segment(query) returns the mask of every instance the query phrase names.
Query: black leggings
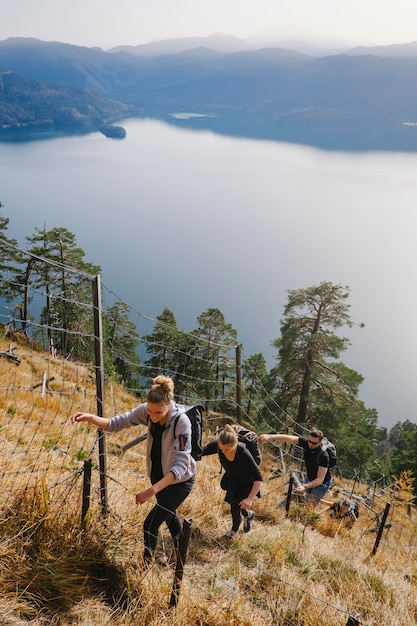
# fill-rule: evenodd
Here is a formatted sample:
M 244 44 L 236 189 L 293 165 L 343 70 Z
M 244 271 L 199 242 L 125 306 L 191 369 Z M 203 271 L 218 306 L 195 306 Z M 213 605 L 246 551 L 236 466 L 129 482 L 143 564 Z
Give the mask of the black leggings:
M 182 529 L 182 523 L 177 514 L 176 510 L 182 503 L 190 493 L 193 487 L 195 477 L 193 476 L 187 481 L 170 485 L 160 492 L 156 494 L 157 503 L 149 513 L 146 518 L 143 525 L 144 539 L 144 558 L 145 562 L 149 562 L 152 558 L 157 544 L 159 527 L 165 521 L 171 535 L 174 540 L 178 539 Z
M 242 500 L 231 500 L 230 504 L 232 519 L 232 530 L 238 532 L 242 519 L 242 515 L 247 518 L 249 512 L 245 509 L 241 509 L 239 502 Z

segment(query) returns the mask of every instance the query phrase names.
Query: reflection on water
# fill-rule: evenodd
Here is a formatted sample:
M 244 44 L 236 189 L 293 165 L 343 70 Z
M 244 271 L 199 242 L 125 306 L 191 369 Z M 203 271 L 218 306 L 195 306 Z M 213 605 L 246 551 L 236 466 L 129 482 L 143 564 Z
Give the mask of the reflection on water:
M 195 130 L 208 130 L 219 134 L 250 139 L 269 140 L 316 147 L 327 150 L 360 151 L 417 151 L 417 128 L 413 128 L 411 124 L 391 123 L 385 125 L 366 123 L 329 124 L 325 126 L 317 124 L 285 124 L 277 122 L 268 117 L 253 116 L 225 115 L 210 116 L 193 114 L 175 114 L 173 115 L 160 115 L 160 119 L 183 129 Z
M 159 113 L 154 110 L 150 110 L 137 119 L 156 119 L 185 130 L 198 131 L 210 131 L 221 135 L 251 139 L 285 142 L 314 147 L 326 150 L 359 151 L 388 151 L 417 152 L 417 124 L 409 121 L 383 124 L 362 123 L 330 124 L 325 125 L 302 123 L 287 123 L 277 122 L 268 116 L 246 115 L 203 114 L 196 112 L 185 112 Z M 56 131 L 40 128 L 29 130 L 22 129 L 14 130 L 0 130 L 0 142 L 22 142 L 48 139 L 69 136 L 86 135 L 99 129 Z
M 179 113 L 170 113 L 169 116 L 175 119 L 183 120 L 187 120 L 195 118 L 215 117 L 217 116 L 212 115 L 193 113 L 181 112 L 177 112 Z

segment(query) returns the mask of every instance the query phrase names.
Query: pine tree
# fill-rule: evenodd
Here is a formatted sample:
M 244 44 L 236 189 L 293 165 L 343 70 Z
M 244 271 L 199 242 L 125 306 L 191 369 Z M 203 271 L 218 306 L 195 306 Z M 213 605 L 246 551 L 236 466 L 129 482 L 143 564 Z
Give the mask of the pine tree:
M 42 290 L 46 296 L 41 315 L 41 321 L 48 329 L 48 346 L 53 345 L 63 356 L 81 359 L 87 362 L 92 361 L 94 352 L 91 332 L 93 328 L 92 278 L 100 272 L 100 267 L 84 260 L 85 252 L 76 245 L 76 236 L 65 228 L 54 228 L 49 231 L 36 228 L 34 236 L 26 237 L 31 245 L 23 274 L 25 291 L 24 306 L 27 311 L 29 299 L 27 295 L 30 289 Z
M 174 315 L 171 310 L 165 307 L 160 315 L 156 315 L 156 323 L 152 333 L 143 336 L 143 341 L 147 343 L 146 351 L 150 356 L 145 360 L 146 372 L 147 377 L 151 379 L 162 373 L 169 375 L 174 379 L 176 393 L 179 392 L 175 379 L 178 368 L 180 336 L 181 332 L 178 328 Z
M 128 317 L 129 308 L 126 303 L 119 301 L 112 306 L 106 309 L 103 316 L 104 340 L 104 347 L 110 361 L 120 381 L 122 381 L 127 388 L 134 388 L 137 392 L 141 386 L 140 381 L 141 377 L 140 362 L 140 358 L 136 352 L 139 342 L 139 337 L 134 322 L 130 321 Z
M 14 301 L 16 297 L 21 291 L 21 285 L 15 278 L 19 274 L 20 264 L 22 261 L 22 253 L 17 247 L 17 240 L 8 238 L 5 234 L 8 228 L 9 223 L 9 219 L 0 214 L 0 297 L 4 298 L 6 302 L 10 303 Z M 5 207 L 0 201 L 0 209 Z M 18 307 L 20 311 L 22 307 Z
M 252 417 L 257 418 L 264 405 L 266 395 L 269 391 L 270 379 L 267 371 L 265 358 L 260 352 L 249 357 L 243 361 L 242 371 L 244 384 L 246 403 L 246 412 L 249 419 Z
M 219 309 L 209 308 L 197 318 L 198 328 L 192 333 L 199 340 L 195 356 L 195 363 L 196 369 L 194 376 L 199 379 L 198 390 L 203 397 L 208 409 L 210 404 L 215 402 L 217 410 L 229 411 L 233 403 L 233 395 L 235 391 L 235 360 L 231 356 L 231 350 L 237 346 L 237 333 L 230 324 L 226 322 L 224 316 Z
M 281 326 L 281 337 L 275 340 L 273 345 L 278 349 L 279 362 L 271 373 L 275 383 L 277 404 L 281 407 L 289 430 L 299 429 L 301 425 L 318 427 L 330 438 L 336 439 L 338 454 L 345 466 L 362 471 L 369 470 L 375 455 L 377 412 L 373 409 L 367 409 L 358 396 L 363 376 L 348 367 L 338 359 L 350 344 L 350 340 L 335 333 L 342 327 L 353 327 L 348 304 L 349 288 L 323 281 L 319 286 L 290 291 Z
M 348 289 L 325 281 L 318 286 L 306 289 L 290 290 L 287 304 L 284 309 L 284 318 L 281 324 L 281 336 L 272 343 L 278 349 L 279 365 L 274 371 L 280 390 L 281 402 L 286 411 L 292 410 L 297 403 L 296 422 L 307 423 L 313 402 L 317 403 L 324 396 L 330 398 L 342 392 L 355 395 L 358 381 L 346 377 L 346 368 L 340 366 L 336 361 L 351 342 L 346 338 L 338 336 L 334 331 L 344 326 L 351 327 L 353 324 L 349 316 Z M 350 389 L 353 384 L 356 389 Z

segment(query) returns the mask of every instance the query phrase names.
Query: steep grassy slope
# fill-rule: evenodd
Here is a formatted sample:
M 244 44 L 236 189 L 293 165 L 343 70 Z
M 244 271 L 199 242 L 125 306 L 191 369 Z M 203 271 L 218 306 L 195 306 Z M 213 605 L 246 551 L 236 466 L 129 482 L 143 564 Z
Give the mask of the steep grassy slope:
M 375 512 L 362 506 L 359 519 L 350 531 L 324 513 L 318 515 L 293 503 L 287 517 L 285 508 L 275 506 L 286 492 L 288 477 L 270 470 L 278 464 L 265 448 L 262 468 L 265 479 L 262 498 L 256 502 L 256 518 L 252 531 L 229 542 L 222 537 L 230 526 L 230 514 L 219 485 L 219 464 L 216 457 L 206 457 L 199 463 L 195 489 L 179 511 L 183 517 L 192 520 L 189 550 L 177 608 L 170 608 L 174 554 L 165 528 L 161 531 L 160 554 L 169 558 L 147 570 L 142 563 L 142 522 L 151 505 L 137 508 L 133 495 L 146 484 L 143 443 L 123 452 L 122 446 L 139 433 L 130 431 L 107 437 L 108 515 L 101 514 L 95 429 L 69 423 L 69 415 L 79 408 L 95 411 L 94 376 L 86 367 L 58 360 L 15 338 L 12 342 L 21 364 L 0 356 L 0 467 L 1 485 L 0 512 L 0 581 L 2 592 L 0 603 L 0 622 L 6 626 L 79 625 L 107 624 L 129 626 L 254 625 L 345 626 L 349 613 L 358 614 L 362 624 L 377 626 L 408 626 L 417 620 L 417 565 L 415 555 L 415 525 L 398 493 L 381 493 L 376 499 L 375 510 L 382 511 L 389 498 L 392 506 L 390 525 L 374 555 L 376 521 Z M 115 383 L 106 387 L 106 414 L 110 415 L 128 408 L 138 402 Z M 90 513 L 81 524 L 82 471 L 89 452 L 92 460 L 92 487 Z M 219 422 L 215 415 L 206 417 L 205 439 Z M 44 395 L 38 385 L 45 371 L 50 382 Z M 346 484 L 339 479 L 331 495 L 336 499 Z M 8 352 L 10 339 L 1 339 L 0 352 Z M 358 491 L 367 492 L 364 484 Z

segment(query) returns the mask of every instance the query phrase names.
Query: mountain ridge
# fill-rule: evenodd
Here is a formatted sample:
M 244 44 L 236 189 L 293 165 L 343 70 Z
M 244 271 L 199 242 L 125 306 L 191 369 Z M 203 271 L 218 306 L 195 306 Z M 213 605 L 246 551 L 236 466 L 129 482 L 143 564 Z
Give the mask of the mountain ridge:
M 417 87 L 413 78 L 417 71 L 417 42 L 394 48 L 395 55 L 388 54 L 390 47 L 377 47 L 376 54 L 366 47 L 363 55 L 355 48 L 343 54 L 314 57 L 292 50 L 276 47 L 221 52 L 205 46 L 159 55 L 138 55 L 124 50 L 112 51 L 23 38 L 0 41 L 0 68 L 3 83 L 11 80 L 4 72 L 11 72 L 14 77 L 13 99 L 10 89 L 0 88 L 0 126 L 25 124 L 30 113 L 34 123 L 47 105 L 54 110 L 52 126 L 61 123 L 59 108 L 74 107 L 74 115 L 67 117 L 70 124 L 85 126 L 98 125 L 147 111 L 186 111 L 207 114 L 241 113 L 263 115 L 281 122 L 326 124 L 330 120 L 401 124 L 415 120 L 417 109 Z M 33 110 L 27 109 L 29 83 L 16 80 L 17 74 L 32 79 Z M 19 83 L 23 90 L 19 99 L 16 93 Z M 198 43 L 209 43 L 208 38 L 198 38 Z M 87 104 L 92 114 L 87 124 Z M 57 102 L 53 102 L 53 85 L 55 89 Z M 308 115 L 300 115 L 299 111 L 308 111 Z

